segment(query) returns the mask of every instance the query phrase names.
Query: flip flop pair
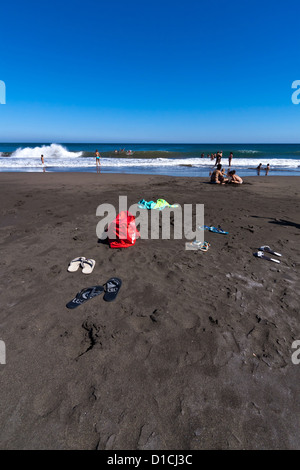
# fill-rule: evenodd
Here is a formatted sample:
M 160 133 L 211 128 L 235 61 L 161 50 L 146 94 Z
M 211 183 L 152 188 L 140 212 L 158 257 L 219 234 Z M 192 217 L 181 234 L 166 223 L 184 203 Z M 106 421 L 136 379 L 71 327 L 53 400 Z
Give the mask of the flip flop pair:
M 70 272 L 76 272 L 79 268 L 80 266 L 82 269 L 82 273 L 86 274 L 90 274 L 93 270 L 95 266 L 96 262 L 92 259 L 88 259 L 84 257 L 79 257 L 74 259 L 69 263 L 68 270 Z
M 279 257 L 283 256 L 281 254 L 274 251 L 268 246 L 261 246 L 258 252 L 253 253 L 253 255 L 259 258 L 274 262 L 279 264 L 280 262 L 279 260 L 272 258 L 266 255 L 265 256 L 265 252 L 272 254 Z
M 194 249 L 196 249 L 202 251 L 208 251 L 210 245 L 211 244 L 205 241 L 203 242 L 195 240 L 192 242 L 186 244 Z
M 118 294 L 121 287 L 122 283 L 121 279 L 117 278 L 111 278 L 103 285 L 98 285 L 86 288 L 77 293 L 75 297 L 71 301 L 67 303 L 66 308 L 73 309 L 84 303 L 89 300 L 103 293 L 104 292 L 103 301 L 110 302 L 115 300 Z

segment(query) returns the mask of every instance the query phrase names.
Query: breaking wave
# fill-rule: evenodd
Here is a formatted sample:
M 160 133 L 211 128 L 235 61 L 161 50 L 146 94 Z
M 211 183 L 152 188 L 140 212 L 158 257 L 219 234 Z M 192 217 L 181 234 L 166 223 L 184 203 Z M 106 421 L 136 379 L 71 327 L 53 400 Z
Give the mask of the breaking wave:
M 27 147 L 23 148 L 19 148 L 11 154 L 11 158 L 16 158 L 26 160 L 24 159 L 39 158 L 40 160 L 41 155 L 44 155 L 45 160 L 51 158 L 59 159 L 68 158 L 80 157 L 82 154 L 82 152 L 71 152 L 61 145 L 53 143 L 50 145 L 45 145 L 38 147 L 38 146 L 33 148 Z

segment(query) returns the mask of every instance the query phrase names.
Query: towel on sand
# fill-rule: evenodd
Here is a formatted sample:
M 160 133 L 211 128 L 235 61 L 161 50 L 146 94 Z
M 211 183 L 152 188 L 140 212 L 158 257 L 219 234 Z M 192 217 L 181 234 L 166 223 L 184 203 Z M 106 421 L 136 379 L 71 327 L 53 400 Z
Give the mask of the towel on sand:
M 162 199 L 157 199 L 157 201 L 156 202 L 152 201 L 148 201 L 148 202 L 143 199 L 141 199 L 138 203 L 138 207 L 140 208 L 147 209 L 152 210 L 150 209 L 155 209 L 162 210 L 166 207 L 174 208 L 179 206 L 176 204 L 172 204 L 174 205 L 169 204 L 166 200 Z

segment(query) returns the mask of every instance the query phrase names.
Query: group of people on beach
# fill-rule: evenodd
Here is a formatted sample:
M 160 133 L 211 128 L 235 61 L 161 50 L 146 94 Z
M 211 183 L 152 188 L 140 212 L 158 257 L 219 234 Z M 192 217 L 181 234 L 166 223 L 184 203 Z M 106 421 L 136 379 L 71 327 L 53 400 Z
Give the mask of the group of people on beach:
M 223 157 L 223 152 L 219 151 L 216 153 L 208 154 L 207 157 L 215 161 L 214 167 L 216 167 L 215 171 L 210 172 L 210 182 L 214 184 L 224 184 L 228 183 L 235 184 L 242 184 L 243 182 L 242 178 L 238 175 L 237 175 L 235 170 L 230 170 L 232 162 L 233 156 L 233 152 L 230 152 L 228 159 L 228 168 L 226 175 L 225 170 L 222 166 L 221 162 Z M 204 154 L 202 154 L 200 158 L 204 158 Z
M 224 167 L 223 169 L 221 163 L 218 163 L 216 169 L 212 172 L 210 174 L 210 182 L 214 184 L 224 184 L 228 183 L 235 184 L 242 184 L 243 182 L 242 178 L 238 175 L 237 175 L 235 170 L 229 170 L 229 168 L 226 175 L 225 171 Z
M 219 151 L 216 153 L 209 154 L 206 156 L 212 160 L 215 160 L 214 166 L 216 169 L 212 172 L 210 172 L 210 178 L 211 178 L 210 182 L 216 184 L 224 184 L 228 183 L 237 184 L 242 184 L 243 182 L 242 178 L 238 175 L 237 175 L 235 170 L 230 170 L 232 162 L 233 156 L 233 152 L 230 152 L 228 159 L 228 167 L 227 174 L 225 174 L 225 170 L 222 166 L 221 162 L 223 157 L 223 151 Z M 266 168 L 262 168 L 262 163 L 260 163 L 256 169 L 259 176 L 261 171 L 261 170 L 265 170 L 265 175 L 268 176 L 270 169 L 270 163 L 267 164 Z M 204 153 L 202 153 L 200 158 L 205 158 Z

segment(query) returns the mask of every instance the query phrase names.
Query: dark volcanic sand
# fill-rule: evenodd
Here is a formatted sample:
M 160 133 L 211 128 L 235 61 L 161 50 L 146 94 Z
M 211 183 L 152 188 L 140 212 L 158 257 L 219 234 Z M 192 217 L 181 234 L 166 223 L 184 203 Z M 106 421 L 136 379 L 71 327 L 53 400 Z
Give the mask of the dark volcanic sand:
M 223 187 L 207 184 L 204 178 L 179 178 L 156 176 L 61 173 L 30 174 L 2 173 L 0 177 L 1 207 L 1 293 L 0 338 L 6 345 L 6 364 L 0 364 L 0 449 L 190 450 L 195 449 L 300 449 L 299 396 L 300 366 L 292 363 L 292 342 L 300 339 L 299 316 L 299 177 L 245 177 L 245 184 L 239 187 Z M 138 240 L 133 248 L 113 250 L 99 242 L 96 233 L 96 207 L 105 202 L 118 206 L 118 195 L 127 195 L 129 205 L 139 201 L 163 198 L 172 203 L 205 204 L 205 224 L 221 225 L 230 234 L 226 236 L 205 232 L 205 239 L 211 243 L 209 252 L 185 251 L 184 240 Z M 82 288 L 103 283 L 112 276 L 121 277 L 123 285 L 115 302 L 106 303 L 100 295 L 72 311 L 64 307 Z M 95 259 L 97 263 L 92 274 L 67 273 L 68 261 L 80 255 Z M 283 255 L 278 265 L 254 257 L 252 253 L 262 244 L 267 244 Z

